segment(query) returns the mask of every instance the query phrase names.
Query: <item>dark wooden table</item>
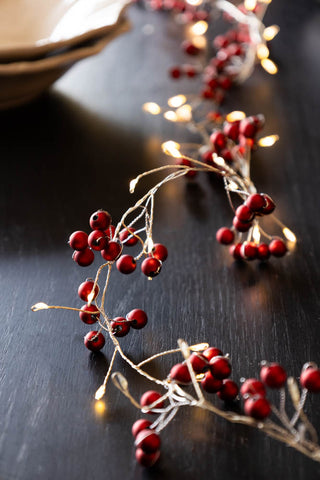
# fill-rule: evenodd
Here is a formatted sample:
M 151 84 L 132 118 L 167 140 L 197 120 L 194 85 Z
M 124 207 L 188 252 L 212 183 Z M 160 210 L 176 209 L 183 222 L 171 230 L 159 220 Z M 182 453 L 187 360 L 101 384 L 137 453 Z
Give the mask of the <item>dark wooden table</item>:
M 254 430 L 230 424 L 195 408 L 182 411 L 162 434 L 162 459 L 150 472 L 136 464 L 130 428 L 138 413 L 111 383 L 108 387 L 105 414 L 95 412 L 93 393 L 103 380 L 111 354 L 110 341 L 100 355 L 90 355 L 82 343 L 87 329 L 75 313 L 47 311 L 32 314 L 30 306 L 40 300 L 53 304 L 81 306 L 76 292 L 80 282 L 94 273 L 98 263 L 84 270 L 74 264 L 66 242 L 71 231 L 87 228 L 88 217 L 97 207 L 107 208 L 116 220 L 133 201 L 128 191 L 128 181 L 138 173 L 164 163 L 158 148 L 163 139 L 187 140 L 189 136 L 183 128 L 144 114 L 140 106 L 149 99 L 162 103 L 174 93 L 196 91 L 196 82 L 173 83 L 167 76 L 167 68 L 183 58 L 178 46 L 183 33 L 166 14 L 151 13 L 135 6 L 130 9 L 133 30 L 117 40 L 97 57 L 83 61 L 62 78 L 49 93 L 30 105 L 1 114 L 1 190 L 1 273 L 0 480 L 177 479 L 319 479 L 320 465 Z M 304 361 L 320 361 L 319 239 L 319 152 L 320 10 L 316 1 L 273 1 L 265 22 L 281 24 L 281 33 L 272 43 L 272 54 L 281 71 L 273 78 L 258 68 L 250 80 L 230 94 L 224 110 L 243 109 L 249 114 L 263 112 L 267 118 L 265 133 L 279 133 L 281 140 L 275 147 L 257 152 L 253 161 L 253 177 L 259 187 L 277 200 L 278 214 L 297 233 L 298 245 L 295 253 L 279 261 L 271 260 L 267 265 L 234 263 L 215 241 L 216 228 L 231 222 L 231 213 L 220 184 L 202 176 L 191 185 L 182 180 L 163 189 L 156 200 L 155 239 L 168 245 L 170 256 L 160 276 L 150 283 L 138 271 L 127 278 L 115 271 L 109 295 L 109 313 L 120 316 L 136 306 L 147 310 L 150 321 L 145 330 L 132 332 L 122 342 L 125 352 L 137 361 L 164 349 L 175 347 L 179 336 L 190 342 L 207 341 L 231 353 L 234 378 L 257 375 L 261 359 L 280 361 L 296 378 Z M 150 386 L 118 360 L 115 368 L 126 374 L 137 397 Z M 315 426 L 320 427 L 320 397 L 313 396 L 307 406 Z M 149 370 L 164 377 L 173 358 L 158 362 Z M 143 25 L 154 25 L 154 34 L 146 35 Z M 139 194 L 152 183 L 139 186 Z

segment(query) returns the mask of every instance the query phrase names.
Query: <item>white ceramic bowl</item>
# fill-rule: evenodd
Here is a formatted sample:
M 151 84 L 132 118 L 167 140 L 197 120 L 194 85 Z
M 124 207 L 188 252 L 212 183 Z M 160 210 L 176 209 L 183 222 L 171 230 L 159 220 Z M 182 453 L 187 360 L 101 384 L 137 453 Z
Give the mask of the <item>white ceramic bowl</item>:
M 105 35 L 89 42 L 77 48 L 73 48 L 62 53 L 38 60 L 19 62 L 4 64 L 0 64 L 0 109 L 4 109 L 16 106 L 25 103 L 39 95 L 45 90 L 74 64 L 81 59 L 97 54 L 110 42 L 119 35 L 129 30 L 131 24 L 125 19 L 117 23 L 117 27 Z
M 87 40 L 110 33 L 121 21 L 123 12 L 129 4 L 131 0 L 0 0 L 0 61 L 14 61 L 39 57 L 64 47 L 75 45 Z

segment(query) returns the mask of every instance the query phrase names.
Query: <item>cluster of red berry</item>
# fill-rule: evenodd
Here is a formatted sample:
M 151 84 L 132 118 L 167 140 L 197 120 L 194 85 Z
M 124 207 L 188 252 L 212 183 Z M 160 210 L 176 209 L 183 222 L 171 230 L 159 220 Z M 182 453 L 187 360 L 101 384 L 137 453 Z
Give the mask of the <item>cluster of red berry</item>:
M 80 319 L 86 324 L 91 325 L 97 322 L 100 317 L 100 313 L 96 306 L 91 304 L 91 301 L 88 305 L 89 297 L 92 302 L 96 298 L 99 292 L 98 284 L 93 291 L 94 281 L 88 278 L 85 282 L 81 283 L 78 289 L 78 294 L 81 299 L 87 303 L 81 307 L 79 314 Z M 122 337 L 128 334 L 131 326 L 134 329 L 142 329 L 147 323 L 148 319 L 146 313 L 140 309 L 133 309 L 124 317 L 116 317 L 110 322 L 111 334 L 117 337 Z M 100 332 L 94 330 L 89 332 L 84 338 L 84 344 L 91 351 L 96 352 L 102 349 L 105 344 L 105 336 Z
M 82 231 L 76 231 L 72 233 L 69 239 L 69 244 L 75 251 L 73 255 L 73 260 L 81 266 L 89 266 L 94 260 L 94 251 L 100 251 L 102 258 L 108 262 L 116 262 L 117 269 L 124 274 L 129 274 L 136 270 L 136 257 L 127 254 L 121 255 L 124 246 L 130 247 L 136 245 L 139 241 L 143 244 L 142 239 L 135 232 L 135 228 L 126 228 L 120 232 L 119 236 L 115 238 L 115 227 L 111 223 L 111 215 L 106 211 L 102 210 L 98 210 L 91 215 L 89 222 L 92 231 L 89 235 Z M 149 277 L 153 277 L 159 274 L 162 266 L 162 262 L 166 260 L 168 253 L 167 248 L 161 244 L 155 244 L 151 252 L 147 254 L 141 265 L 141 269 L 144 274 Z

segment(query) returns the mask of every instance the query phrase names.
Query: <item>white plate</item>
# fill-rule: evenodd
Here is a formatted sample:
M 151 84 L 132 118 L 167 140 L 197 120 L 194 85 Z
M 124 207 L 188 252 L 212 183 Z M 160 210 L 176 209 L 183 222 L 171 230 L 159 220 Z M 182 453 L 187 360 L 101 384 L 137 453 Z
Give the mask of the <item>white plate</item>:
M 130 4 L 130 0 L 0 0 L 0 61 L 11 61 L 32 58 L 49 53 L 56 49 L 73 45 L 110 32 L 122 18 L 122 14 L 126 7 Z

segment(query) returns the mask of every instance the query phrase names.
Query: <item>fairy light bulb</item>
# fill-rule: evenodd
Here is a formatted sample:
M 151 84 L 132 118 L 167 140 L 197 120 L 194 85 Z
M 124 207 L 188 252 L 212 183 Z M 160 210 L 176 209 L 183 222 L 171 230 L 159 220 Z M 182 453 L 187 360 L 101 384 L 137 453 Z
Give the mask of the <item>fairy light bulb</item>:
M 199 36 L 195 36 L 192 38 L 192 42 L 194 45 L 195 46 L 201 50 L 205 49 L 207 44 L 207 42 L 206 37 L 205 37 L 201 35 L 197 35 Z
M 279 136 L 277 135 L 272 135 L 264 137 L 263 137 L 258 140 L 258 145 L 262 147 L 270 147 L 274 145 L 279 139 Z
M 219 166 L 225 166 L 225 161 L 222 157 L 216 156 L 215 155 L 213 159 L 215 163 Z
M 257 225 L 255 225 L 253 229 L 252 235 L 253 239 L 256 244 L 259 244 L 261 236 L 259 226 Z
M 245 112 L 241 111 L 233 111 L 229 113 L 228 113 L 226 117 L 226 119 L 229 123 L 233 123 L 234 122 L 239 121 L 245 118 L 246 116 Z
M 191 121 L 192 117 L 192 108 L 190 105 L 186 104 L 178 108 L 176 111 L 177 120 L 181 122 L 187 122 Z
M 106 391 L 105 385 L 101 385 L 97 390 L 95 394 L 95 399 L 98 400 L 98 401 L 102 399 L 105 394 L 105 390 Z
M 209 349 L 209 344 L 207 343 L 198 343 L 200 344 L 196 344 L 189 347 L 190 349 L 191 350 L 195 352 L 206 350 L 208 347 Z
M 184 95 L 177 95 L 168 99 L 168 105 L 172 108 L 177 108 L 183 105 L 187 101 L 187 97 Z
M 269 58 L 265 58 L 261 60 L 261 64 L 264 69 L 270 74 L 273 75 L 277 73 L 278 72 L 278 68 L 274 62 L 270 59 Z
M 284 227 L 282 231 L 283 231 L 283 235 L 287 238 L 286 239 L 293 243 L 296 243 L 297 240 L 295 235 L 289 228 L 285 227 Z
M 280 27 L 277 25 L 273 25 L 266 28 L 265 29 L 263 33 L 263 37 L 266 41 L 270 41 L 277 35 L 280 30 Z
M 96 401 L 94 405 L 94 409 L 97 415 L 103 415 L 105 413 L 106 409 L 106 403 L 105 405 L 104 401 L 99 400 L 97 401 Z
M 171 156 L 175 158 L 181 158 L 182 156 L 179 150 L 180 148 L 180 144 L 176 142 L 170 140 L 165 142 L 161 145 L 162 151 L 166 154 Z
M 49 307 L 46 303 L 42 302 L 39 302 L 37 303 L 31 307 L 31 309 L 34 313 L 35 312 L 40 310 L 49 309 Z
M 258 59 L 262 60 L 268 58 L 269 56 L 269 51 L 268 47 L 264 44 L 259 44 L 257 47 L 257 55 Z
M 191 26 L 190 30 L 193 35 L 201 35 L 205 34 L 208 29 L 208 23 L 205 21 L 202 20 L 195 23 L 195 24 Z
M 153 115 L 157 115 L 161 113 L 161 109 L 159 105 L 157 103 L 153 102 L 148 102 L 143 104 L 142 109 L 146 112 Z
M 256 8 L 257 2 L 256 0 L 245 0 L 244 2 L 244 6 L 248 11 L 252 11 Z
M 130 193 L 134 193 L 135 189 L 136 186 L 138 182 L 137 178 L 132 180 L 131 180 L 129 184 L 129 189 Z
M 176 122 L 178 119 L 176 112 L 170 110 L 166 112 L 165 112 L 163 116 L 164 116 L 165 119 L 169 121 Z
M 203 0 L 186 0 L 186 2 L 190 5 L 194 6 L 198 6 L 202 4 L 203 2 Z

